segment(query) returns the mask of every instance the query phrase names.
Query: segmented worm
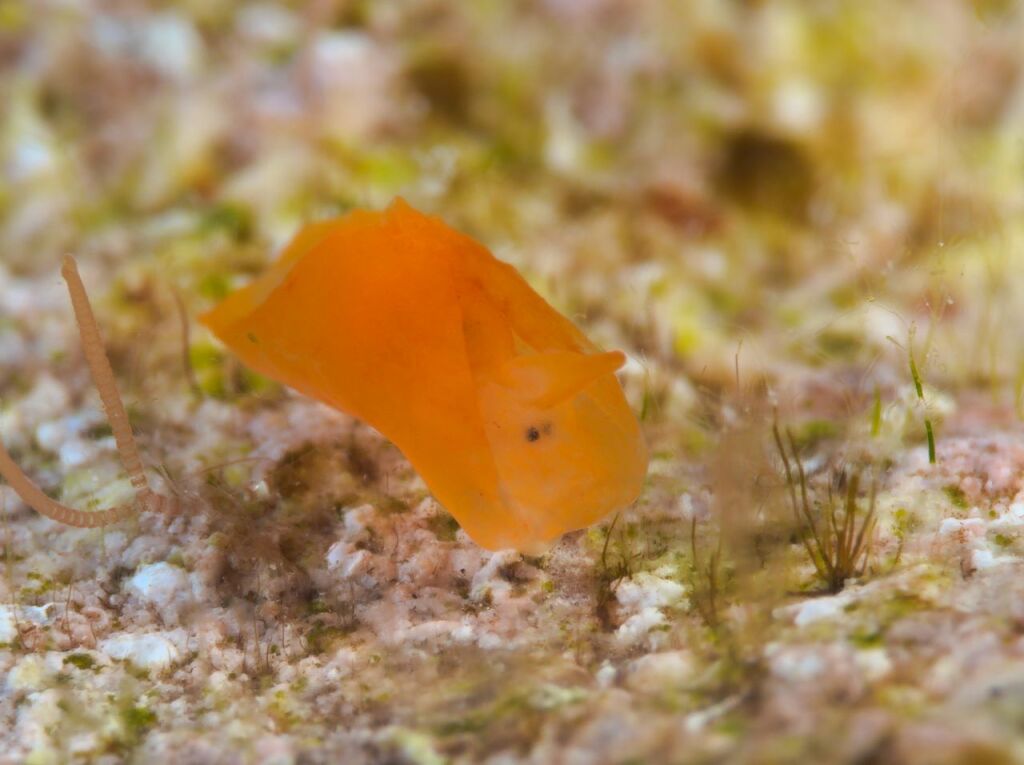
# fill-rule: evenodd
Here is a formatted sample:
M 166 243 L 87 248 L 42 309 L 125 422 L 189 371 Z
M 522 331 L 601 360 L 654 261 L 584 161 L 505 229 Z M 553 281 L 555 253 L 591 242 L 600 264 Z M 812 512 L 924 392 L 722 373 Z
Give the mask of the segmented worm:
M 172 509 L 172 500 L 154 492 L 149 486 L 116 382 L 104 349 L 97 324 L 74 258 L 68 255 L 63 262 L 62 275 L 67 283 L 85 357 L 115 439 L 116 446 L 123 465 L 135 490 L 135 502 L 100 511 L 90 512 L 74 509 L 51 499 L 24 473 L 11 457 L 0 439 L 0 474 L 25 503 L 41 514 L 55 521 L 76 527 L 91 528 L 108 525 L 132 515 L 138 506 L 151 511 L 167 512 Z

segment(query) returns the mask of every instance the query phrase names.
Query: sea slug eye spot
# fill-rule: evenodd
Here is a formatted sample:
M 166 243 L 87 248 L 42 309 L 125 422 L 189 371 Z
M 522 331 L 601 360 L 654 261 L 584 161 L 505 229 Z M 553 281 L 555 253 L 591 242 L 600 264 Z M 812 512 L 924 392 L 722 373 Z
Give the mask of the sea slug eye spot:
M 545 422 L 538 426 L 530 426 L 526 431 L 525 437 L 528 442 L 537 442 L 542 436 L 550 436 L 553 430 L 552 422 Z

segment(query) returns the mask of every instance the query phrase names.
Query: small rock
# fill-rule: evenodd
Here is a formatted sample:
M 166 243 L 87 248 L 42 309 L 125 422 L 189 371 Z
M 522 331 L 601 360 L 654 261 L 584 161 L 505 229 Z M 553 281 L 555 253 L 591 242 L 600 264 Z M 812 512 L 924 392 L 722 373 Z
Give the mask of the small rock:
M 610 688 L 614 683 L 618 673 L 615 667 L 606 659 L 596 673 L 595 678 L 599 686 L 603 688 Z
M 647 692 L 656 691 L 668 686 L 681 684 L 691 677 L 695 668 L 694 658 L 689 652 L 680 650 L 649 654 L 638 658 L 630 664 L 625 682 L 631 690 Z
M 470 599 L 478 601 L 494 589 L 507 589 L 510 585 L 500 578 L 500 570 L 507 566 L 515 563 L 520 560 L 520 554 L 512 550 L 504 550 L 493 553 L 490 558 L 476 573 L 473 577 L 470 590 Z
M 18 661 L 7 675 L 6 686 L 10 691 L 39 691 L 52 682 L 52 678 L 56 675 L 57 669 L 48 661 L 46 656 L 35 654 L 31 654 Z
M 880 647 L 859 651 L 855 654 L 854 660 L 856 665 L 863 673 L 866 679 L 870 681 L 877 681 L 888 675 L 892 670 L 892 663 L 885 649 Z
M 345 541 L 340 541 L 331 546 L 328 551 L 326 558 L 328 569 L 336 573 L 344 579 L 352 579 L 363 576 L 369 573 L 372 567 L 372 554 L 365 550 L 356 549 L 349 543 Z
M 53 622 L 57 609 L 57 604 L 49 603 L 42 606 L 22 606 L 0 605 L 0 644 L 7 643 L 13 643 L 18 637 L 18 624 L 30 624 L 38 626 L 47 626 Z
M 990 523 L 990 527 L 1015 527 L 1024 525 L 1024 503 L 1020 502 L 1014 502 L 1003 512 L 999 516 L 999 517 Z
M 618 602 L 624 607 L 637 610 L 653 607 L 664 607 L 678 604 L 683 600 L 686 593 L 685 587 L 677 582 L 645 572 L 641 572 L 628 579 L 621 581 L 615 591 Z
M 820 677 L 828 668 L 828 664 L 822 656 L 812 650 L 799 647 L 790 647 L 770 646 L 765 650 L 769 658 L 772 674 L 782 680 L 790 682 L 804 681 Z
M 628 619 L 616 630 L 616 635 L 619 640 L 628 644 L 634 644 L 647 637 L 651 630 L 664 625 L 666 621 L 664 614 L 658 609 L 654 607 L 647 607 Z
M 979 537 L 985 535 L 985 524 L 983 520 L 979 518 L 957 519 L 959 518 L 946 518 L 940 523 L 939 533 L 944 536 L 949 536 L 958 534 L 962 534 L 969 537 Z
M 853 602 L 853 598 L 847 593 L 842 593 L 834 596 L 817 598 L 781 610 L 784 614 L 794 613 L 794 625 L 801 627 L 822 620 L 834 618 L 842 615 L 847 606 Z
M 147 670 L 162 670 L 179 661 L 181 655 L 176 642 L 184 641 L 184 633 L 181 629 L 168 633 L 150 633 L 142 634 L 122 633 L 100 642 L 99 649 L 112 659 L 128 661 L 137 667 Z
M 498 635 L 491 632 L 487 632 L 480 636 L 478 643 L 479 647 L 485 650 L 496 650 L 506 645 L 506 641 Z
M 1016 562 L 1018 559 L 1012 556 L 1003 555 L 997 556 L 991 550 L 985 549 L 975 549 L 972 553 L 971 562 L 975 570 L 983 570 L 990 569 L 997 566 Z
M 346 510 L 344 516 L 344 527 L 347 535 L 352 542 L 368 536 L 376 514 L 374 507 L 369 504 L 364 504 L 354 508 Z
M 158 611 L 165 622 L 172 623 L 177 621 L 183 608 L 194 601 L 192 584 L 188 573 L 174 565 L 163 561 L 140 567 L 128 582 L 128 590 L 141 601 L 153 607 Z
M 242 35 L 255 43 L 274 46 L 283 46 L 295 43 L 302 31 L 302 23 L 296 15 L 277 5 L 260 2 L 240 8 L 236 22 L 236 28 Z

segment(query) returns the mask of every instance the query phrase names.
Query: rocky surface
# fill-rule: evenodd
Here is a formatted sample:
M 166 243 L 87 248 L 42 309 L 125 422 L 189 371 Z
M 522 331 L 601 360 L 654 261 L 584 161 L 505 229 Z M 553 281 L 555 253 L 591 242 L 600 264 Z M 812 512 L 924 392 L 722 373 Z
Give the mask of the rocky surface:
M 0 4 L 0 434 L 21 465 L 52 495 L 81 508 L 107 507 L 131 496 L 85 366 L 58 270 L 62 253 L 76 252 L 153 482 L 181 505 L 177 515 L 147 515 L 100 530 L 67 529 L 37 516 L 0 487 L 0 762 L 821 763 L 996 763 L 1024 761 L 1024 432 L 1020 424 L 1024 118 L 1021 40 L 1024 9 L 1016 2 L 698 3 L 550 0 L 529 4 L 40 1 Z M 621 380 L 642 421 L 653 456 L 647 485 L 636 505 L 534 557 L 481 551 L 434 500 L 397 450 L 364 425 L 245 371 L 191 317 L 261 269 L 302 221 L 385 204 L 397 193 L 483 240 L 600 343 L 630 355 Z M 830 582 L 822 558 L 859 540 L 858 551 Z M 792 437 L 789 481 L 771 426 Z M 796 458 L 805 472 L 809 515 L 803 514 Z

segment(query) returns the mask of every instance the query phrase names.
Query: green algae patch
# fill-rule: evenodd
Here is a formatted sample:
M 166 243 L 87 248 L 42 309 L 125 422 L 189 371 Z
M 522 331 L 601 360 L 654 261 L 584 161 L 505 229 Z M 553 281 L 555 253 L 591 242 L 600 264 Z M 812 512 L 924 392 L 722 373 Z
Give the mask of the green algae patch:
M 328 652 L 341 643 L 352 633 L 353 628 L 345 626 L 335 626 L 323 623 L 314 623 L 313 627 L 305 634 L 305 639 L 308 646 L 308 652 L 312 655 L 323 654 Z
M 147 707 L 136 706 L 125 709 L 120 716 L 130 737 L 139 737 L 157 723 L 157 714 Z
M 969 509 L 969 503 L 963 490 L 955 484 L 951 484 L 943 487 L 943 492 L 951 504 L 958 510 L 965 510 Z
M 427 520 L 427 525 L 431 532 L 436 536 L 439 541 L 448 542 L 454 542 L 460 527 L 456 519 L 447 513 L 441 512 L 430 516 Z
M 416 765 L 446 765 L 451 761 L 438 753 L 436 745 L 432 737 L 420 731 L 406 728 L 397 727 L 389 730 L 384 738 L 389 743 L 399 750 L 405 760 Z
M 91 670 L 96 668 L 96 663 L 91 655 L 83 653 L 74 653 L 64 657 L 63 662 L 66 665 L 70 665 L 81 670 Z

